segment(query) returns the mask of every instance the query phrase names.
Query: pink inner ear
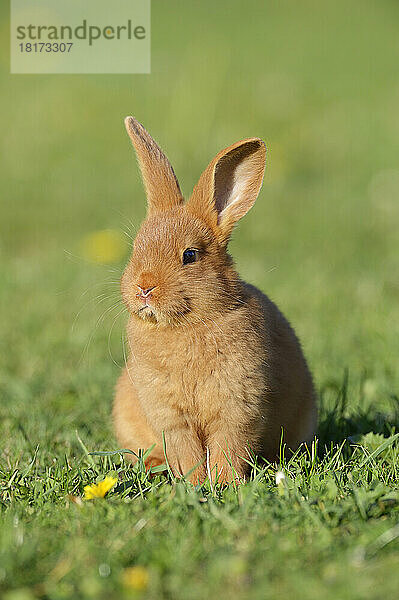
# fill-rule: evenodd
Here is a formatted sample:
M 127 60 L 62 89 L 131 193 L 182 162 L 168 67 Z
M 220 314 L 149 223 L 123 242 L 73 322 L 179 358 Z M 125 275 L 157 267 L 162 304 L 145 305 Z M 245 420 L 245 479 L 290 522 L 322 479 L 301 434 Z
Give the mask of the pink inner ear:
M 214 179 L 214 199 L 215 207 L 219 217 L 226 207 L 239 200 L 249 186 L 253 178 L 257 176 L 256 169 L 254 170 L 250 157 L 260 149 L 261 142 L 257 140 L 248 142 L 239 147 L 234 149 L 221 158 L 216 165 Z
M 227 243 L 235 223 L 248 212 L 255 202 L 262 183 L 266 160 L 266 146 L 260 138 L 250 138 L 238 142 L 220 152 L 208 165 L 202 174 L 187 204 L 187 209 L 199 218 L 205 221 L 212 230 L 219 242 L 224 245 Z

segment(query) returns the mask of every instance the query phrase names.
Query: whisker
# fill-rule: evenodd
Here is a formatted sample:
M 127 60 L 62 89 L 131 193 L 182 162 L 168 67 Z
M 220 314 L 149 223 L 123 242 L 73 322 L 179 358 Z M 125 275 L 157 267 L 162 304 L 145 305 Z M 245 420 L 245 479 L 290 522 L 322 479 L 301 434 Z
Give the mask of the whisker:
M 114 364 L 120 368 L 122 366 L 118 364 L 113 357 L 110 346 L 110 341 L 113 329 L 117 320 L 122 313 L 126 310 L 124 305 L 121 310 L 119 312 L 114 319 L 108 335 L 108 352 L 110 357 Z
M 129 232 L 127 229 L 123 228 L 122 230 L 125 236 L 129 239 L 132 244 L 134 243 L 134 238 Z
M 111 311 L 114 310 L 120 306 L 121 302 L 122 301 L 118 301 L 118 302 L 111 306 L 107 308 L 97 320 L 95 325 L 84 348 L 79 362 L 83 362 L 82 361 L 90 346 L 91 342 L 98 327 L 104 319 L 107 314 Z
M 126 354 L 126 350 L 124 342 L 123 343 L 123 347 L 125 364 L 128 375 L 130 382 L 134 385 L 130 372 L 130 371 Z M 135 362 L 138 368 L 139 364 L 136 357 L 134 352 L 131 346 L 129 337 L 126 333 L 126 340 L 128 344 L 130 353 L 130 355 L 133 359 Z M 123 337 L 122 340 L 123 342 Z
M 213 319 L 209 318 L 210 322 L 214 324 L 212 325 L 216 325 L 214 326 L 218 328 L 217 329 L 223 334 L 224 333 L 222 329 L 220 327 Z
M 74 318 L 74 319 L 71 326 L 71 331 L 74 332 L 77 321 L 82 312 L 93 302 L 98 302 L 99 305 L 107 299 L 111 300 L 115 300 L 119 299 L 119 294 L 117 295 L 116 293 L 112 295 L 105 294 L 101 294 L 89 300 L 83 305 Z

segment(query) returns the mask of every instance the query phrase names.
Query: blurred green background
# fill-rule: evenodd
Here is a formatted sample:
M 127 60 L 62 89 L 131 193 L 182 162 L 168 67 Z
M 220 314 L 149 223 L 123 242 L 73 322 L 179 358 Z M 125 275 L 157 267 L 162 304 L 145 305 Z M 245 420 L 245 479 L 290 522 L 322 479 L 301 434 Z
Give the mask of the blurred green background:
M 93 233 L 108 229 L 132 233 L 144 215 L 145 199 L 133 152 L 123 126 L 124 115 L 135 114 L 165 150 L 175 168 L 185 194 L 189 194 L 203 168 L 219 149 L 243 137 L 262 136 L 269 150 L 266 180 L 254 210 L 237 227 L 231 249 L 243 277 L 259 286 L 275 300 L 297 328 L 320 390 L 339 383 L 348 368 L 352 403 L 359 401 L 359 386 L 370 401 L 383 403 L 397 391 L 399 340 L 398 224 L 399 208 L 399 80 L 398 3 L 391 1 L 317 2 L 257 1 L 152 2 L 152 75 L 122 76 L 8 75 L 8 12 L 2 6 L 1 185 L 1 392 L 5 400 L 3 410 L 25 414 L 27 400 L 46 428 L 43 412 L 49 406 L 58 413 L 59 398 L 73 390 L 67 423 L 82 419 L 95 396 L 105 439 L 111 440 L 109 417 L 112 390 L 119 368 L 123 361 L 121 334 L 125 317 L 119 311 L 117 282 L 128 255 L 128 245 L 116 265 L 91 263 L 84 248 Z
M 241 275 L 271 296 L 292 322 L 301 339 L 325 406 L 332 406 L 345 374 L 349 373 L 347 417 L 361 409 L 388 422 L 398 396 L 399 318 L 399 3 L 394 0 L 277 1 L 233 0 L 210 1 L 152 0 L 152 71 L 149 76 L 9 75 L 9 17 L 7 3 L 1 3 L 1 68 L 0 331 L 0 411 L 1 463 L 7 473 L 14 464 L 28 465 L 38 443 L 40 470 L 66 460 L 65 485 L 68 489 L 69 461 L 78 465 L 83 452 L 75 435 L 76 428 L 90 450 L 115 448 L 110 417 L 113 388 L 123 361 L 123 333 L 126 316 L 120 303 L 118 281 L 128 256 L 130 239 L 145 213 L 145 199 L 133 151 L 123 126 L 123 118 L 130 113 L 143 123 L 171 159 L 186 197 L 210 159 L 222 148 L 246 136 L 264 137 L 269 151 L 265 183 L 254 209 L 239 223 L 231 247 Z M 43 529 L 30 528 L 31 545 L 13 546 L 5 555 L 18 582 L 40 581 L 56 564 L 55 554 L 42 549 L 43 561 L 35 553 L 48 525 L 43 516 Z M 83 535 L 74 573 L 84 574 L 93 552 L 101 552 L 104 529 L 89 551 L 89 535 Z M 67 548 L 73 556 L 73 540 L 68 538 L 68 514 L 44 505 L 55 532 L 62 517 Z M 120 235 L 124 240 L 115 263 L 108 243 L 119 245 Z M 93 243 L 104 256 L 100 262 L 91 259 Z M 185 590 L 172 568 L 175 589 Z M 13 540 L 15 521 L 9 519 L 9 540 Z M 19 569 L 23 561 L 32 566 L 32 573 Z M 34 510 L 27 499 L 26 521 Z M 352 580 L 349 570 L 341 593 Z M 121 519 L 119 535 L 128 534 Z M 49 549 L 58 536 L 48 536 Z M 297 574 L 306 573 L 298 561 Z M 151 557 L 152 539 L 145 552 Z M 305 574 L 302 589 L 309 589 Z

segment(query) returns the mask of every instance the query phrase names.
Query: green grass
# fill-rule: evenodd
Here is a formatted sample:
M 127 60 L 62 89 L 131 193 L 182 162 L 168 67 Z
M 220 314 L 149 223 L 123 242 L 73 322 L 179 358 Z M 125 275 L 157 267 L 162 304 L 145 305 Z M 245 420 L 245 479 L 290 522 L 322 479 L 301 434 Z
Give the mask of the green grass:
M 8 71 L 8 13 L 1 5 L 1 100 L 0 311 L 0 597 L 11 600 L 143 597 L 161 599 L 232 598 L 396 599 L 399 583 L 399 487 L 398 483 L 399 309 L 399 169 L 397 3 L 391 1 L 281 2 L 231 1 L 190 3 L 176 0 L 153 3 L 151 76 L 9 76 Z M 144 198 L 132 151 L 121 118 L 132 113 L 150 130 L 172 160 L 187 195 L 206 164 L 219 149 L 245 136 L 264 136 L 269 149 L 268 171 L 257 205 L 238 227 L 231 246 L 241 275 L 267 292 L 292 321 L 301 339 L 319 390 L 321 407 L 317 446 L 281 466 L 286 482 L 277 487 L 274 466 L 255 464 L 251 480 L 237 489 L 199 489 L 127 466 L 120 455 L 88 456 L 79 441 L 91 452 L 116 450 L 110 417 L 113 388 L 123 361 L 123 332 L 126 316 L 121 307 L 117 282 L 129 251 L 114 265 L 98 265 L 87 260 L 81 245 L 90 233 L 109 228 L 133 233 L 144 214 Z M 105 499 L 77 504 L 70 498 L 83 495 L 83 486 L 116 472 L 120 481 Z M 125 568 L 141 564 L 148 572 L 148 588 L 137 591 L 124 585 Z

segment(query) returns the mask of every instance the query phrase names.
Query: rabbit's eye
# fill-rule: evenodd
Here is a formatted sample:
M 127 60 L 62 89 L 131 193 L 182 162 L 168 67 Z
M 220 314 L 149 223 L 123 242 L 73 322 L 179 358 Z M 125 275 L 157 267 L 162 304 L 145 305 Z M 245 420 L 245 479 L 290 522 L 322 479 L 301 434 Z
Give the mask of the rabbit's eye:
M 183 265 L 184 265 L 195 262 L 197 260 L 198 254 L 198 250 L 189 248 L 190 249 L 186 249 L 183 253 Z

